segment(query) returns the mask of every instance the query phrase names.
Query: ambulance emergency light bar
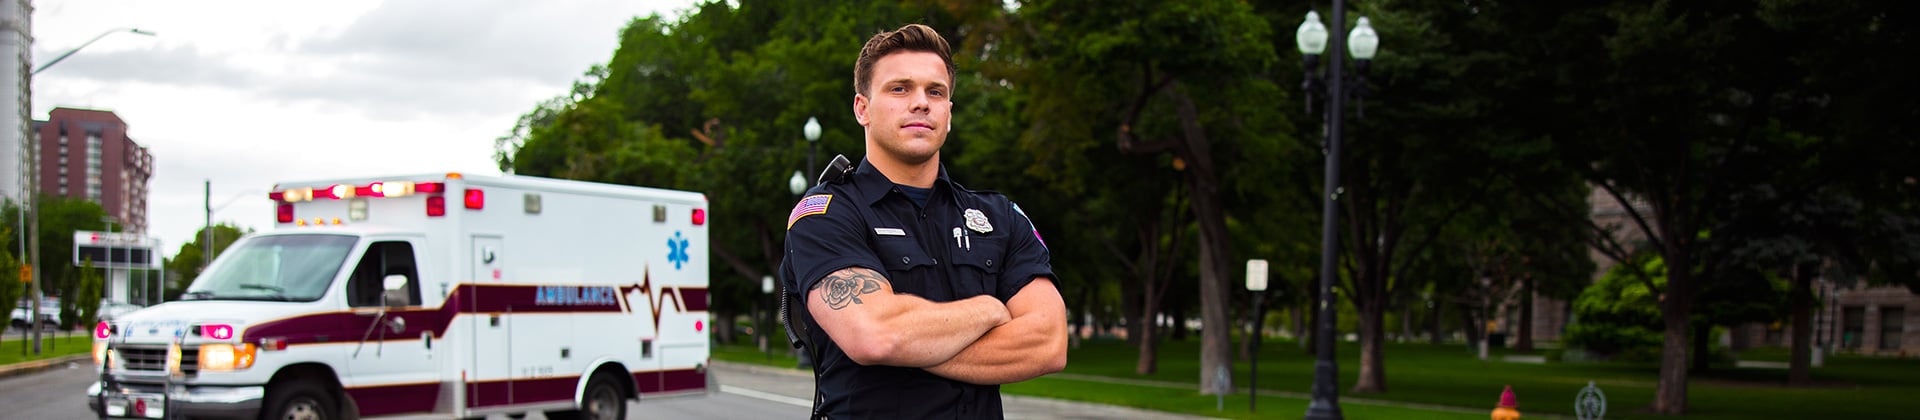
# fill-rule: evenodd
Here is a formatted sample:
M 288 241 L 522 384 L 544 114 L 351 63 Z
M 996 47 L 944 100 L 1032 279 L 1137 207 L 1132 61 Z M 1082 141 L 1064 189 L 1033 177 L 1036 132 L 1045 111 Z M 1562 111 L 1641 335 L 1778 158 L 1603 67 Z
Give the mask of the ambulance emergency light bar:
M 417 194 L 428 194 L 426 214 L 431 217 L 445 216 L 445 201 L 441 194 L 445 193 L 447 188 L 444 182 L 383 181 L 360 185 L 337 184 L 321 188 L 305 187 L 291 188 L 270 192 L 267 196 L 276 202 L 276 222 L 281 223 L 291 223 L 304 226 L 309 222 L 294 215 L 293 203 L 325 199 L 342 200 L 360 197 L 382 198 L 411 196 Z M 484 195 L 480 189 L 467 189 L 464 194 L 466 208 L 479 210 L 484 207 Z M 340 218 L 314 218 L 313 225 L 341 224 Z M 453 179 L 459 179 L 461 175 L 454 173 L 447 176 Z M 357 214 L 364 218 L 364 207 Z

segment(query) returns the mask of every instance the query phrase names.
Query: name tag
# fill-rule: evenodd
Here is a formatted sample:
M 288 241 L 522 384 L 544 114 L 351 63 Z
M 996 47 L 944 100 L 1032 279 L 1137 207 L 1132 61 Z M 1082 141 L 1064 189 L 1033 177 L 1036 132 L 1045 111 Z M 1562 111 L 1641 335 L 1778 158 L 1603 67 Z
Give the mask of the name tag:
M 888 236 L 905 236 L 906 234 L 904 230 L 899 228 L 874 228 L 875 235 Z

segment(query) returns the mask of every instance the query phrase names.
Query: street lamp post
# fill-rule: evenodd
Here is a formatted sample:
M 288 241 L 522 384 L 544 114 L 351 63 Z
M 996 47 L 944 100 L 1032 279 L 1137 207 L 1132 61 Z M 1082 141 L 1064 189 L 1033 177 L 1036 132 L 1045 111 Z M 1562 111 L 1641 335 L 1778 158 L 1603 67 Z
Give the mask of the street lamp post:
M 111 216 L 103 216 L 100 220 L 106 224 L 108 234 L 105 238 L 106 246 L 105 248 L 106 252 L 100 264 L 104 271 L 101 291 L 103 300 L 110 295 L 110 289 L 113 278 L 113 270 L 112 266 L 114 250 L 113 246 L 115 239 L 115 226 L 118 220 Z
M 765 355 L 765 360 L 770 361 L 771 357 L 770 335 L 765 324 L 765 318 L 760 314 L 758 299 L 754 299 L 755 313 L 755 331 L 757 339 L 757 344 Z M 770 295 L 773 290 L 773 276 L 769 275 L 763 275 L 760 290 L 763 295 Z
M 1246 274 L 1246 287 L 1252 294 L 1253 306 L 1251 327 L 1253 331 L 1248 335 L 1251 346 L 1249 358 L 1250 365 L 1249 384 L 1249 407 L 1251 413 L 1257 410 L 1257 387 L 1259 351 L 1259 346 L 1263 337 L 1261 328 L 1263 319 L 1262 305 L 1265 292 L 1267 288 L 1269 267 L 1268 261 L 1260 259 L 1248 260 Z
M 795 171 L 789 181 L 790 190 L 794 196 L 798 197 L 805 193 L 809 186 L 809 182 L 800 171 Z M 796 350 L 798 367 L 803 368 L 808 368 L 812 367 L 809 352 Z M 810 139 L 818 137 L 818 125 L 810 118 L 806 133 Z M 781 287 L 781 293 L 774 295 L 776 302 L 772 307 L 784 311 L 785 307 L 777 302 L 787 298 L 783 283 Z M 787 322 L 799 322 L 799 320 L 788 319 Z M 794 331 L 790 329 L 786 331 L 791 333 Z M 771 284 L 763 285 L 770 288 Z M 811 144 L 815 141 L 810 140 Z
M 32 269 L 39 264 L 39 212 L 32 208 L 38 205 L 33 192 L 37 187 L 38 173 L 38 142 L 23 137 L 21 143 L 25 152 L 27 164 L 21 166 L 25 173 L 21 178 L 23 185 L 21 192 L 23 233 L 22 245 L 29 254 L 26 255 L 33 310 L 35 314 L 39 313 L 42 297 L 41 293 L 40 270 Z M 30 86 L 32 77 L 106 36 L 121 31 L 156 37 L 155 33 L 134 28 L 119 28 L 106 31 L 33 70 L 27 79 Z M 31 339 L 35 355 L 40 353 L 42 338 L 39 329 L 35 328 Z
M 154 32 L 142 30 L 137 28 L 118 28 L 103 32 L 77 47 L 56 57 L 52 60 L 35 69 L 31 75 L 35 75 L 58 63 L 82 49 L 107 36 L 112 34 L 124 32 L 150 36 L 157 36 Z
M 821 127 L 814 116 L 809 118 L 803 128 L 803 133 L 808 142 L 809 146 L 808 165 L 807 174 L 818 175 L 815 165 L 818 141 L 821 133 Z
M 1358 64 L 1357 69 L 1364 73 L 1377 50 L 1378 39 L 1367 18 L 1361 17 L 1347 40 L 1328 36 L 1345 31 L 1345 6 L 1343 0 L 1333 0 L 1331 33 L 1321 22 L 1317 12 L 1310 11 L 1296 33 L 1296 41 L 1306 66 L 1305 86 L 1309 94 L 1323 93 L 1327 102 L 1325 123 L 1326 139 L 1324 143 L 1325 169 L 1320 280 L 1314 341 L 1317 357 L 1312 395 L 1305 417 L 1309 419 L 1339 419 L 1343 417 L 1338 404 L 1337 376 L 1338 370 L 1334 357 L 1335 298 L 1332 285 L 1337 281 L 1337 257 L 1338 253 L 1337 210 L 1339 195 L 1343 192 L 1340 185 L 1340 170 L 1345 96 L 1362 94 L 1362 89 L 1347 90 L 1343 51 L 1349 47 Z M 1324 74 L 1319 73 L 1319 55 L 1328 49 L 1328 41 L 1332 41 L 1331 55 L 1327 61 L 1328 71 Z M 1364 84 L 1364 78 L 1356 78 L 1358 84 Z M 1320 89 L 1324 80 L 1325 90 Z

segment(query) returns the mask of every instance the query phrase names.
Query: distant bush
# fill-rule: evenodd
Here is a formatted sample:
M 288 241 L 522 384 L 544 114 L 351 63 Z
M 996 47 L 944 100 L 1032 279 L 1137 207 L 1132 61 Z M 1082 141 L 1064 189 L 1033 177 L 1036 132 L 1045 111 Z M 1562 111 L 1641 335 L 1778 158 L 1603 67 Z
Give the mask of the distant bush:
M 1658 296 L 1648 289 L 1645 282 L 1634 276 L 1629 265 L 1621 263 L 1584 290 L 1573 302 L 1573 323 L 1567 327 L 1567 346 L 1581 348 L 1603 359 L 1630 361 L 1657 361 L 1663 338 L 1661 316 L 1658 306 Z M 1665 286 L 1665 268 L 1662 261 L 1656 258 L 1632 263 L 1654 276 L 1653 283 L 1659 286 Z

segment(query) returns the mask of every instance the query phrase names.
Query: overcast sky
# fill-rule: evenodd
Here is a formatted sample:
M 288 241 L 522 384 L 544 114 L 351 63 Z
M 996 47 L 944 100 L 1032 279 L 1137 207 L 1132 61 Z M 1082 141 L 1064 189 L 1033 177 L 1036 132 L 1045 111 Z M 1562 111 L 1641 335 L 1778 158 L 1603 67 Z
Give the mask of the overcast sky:
M 136 27 L 158 36 L 117 33 L 106 37 L 33 78 L 32 117 L 43 121 L 54 106 L 112 110 L 129 125 L 129 136 L 151 151 L 156 167 L 149 185 L 149 235 L 161 240 L 166 256 L 191 239 L 204 222 L 203 182 L 211 179 L 214 219 L 264 231 L 272 228 L 272 206 L 265 193 L 277 181 L 450 172 L 496 175 L 492 141 L 509 130 L 518 116 L 545 99 L 560 95 L 592 64 L 608 62 L 618 43 L 618 31 L 633 18 L 655 13 L 675 17 L 691 7 L 693 0 L 613 1 L 406 0 L 402 1 L 329 0 L 325 2 L 62 0 L 35 2 L 33 59 L 36 67 L 106 31 Z

